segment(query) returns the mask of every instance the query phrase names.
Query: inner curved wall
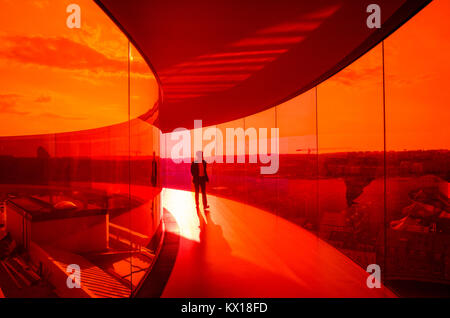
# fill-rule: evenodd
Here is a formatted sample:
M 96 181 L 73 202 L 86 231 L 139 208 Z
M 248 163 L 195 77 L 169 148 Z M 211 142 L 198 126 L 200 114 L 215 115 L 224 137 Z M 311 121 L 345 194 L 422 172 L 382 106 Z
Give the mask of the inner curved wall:
M 1 0 L 0 5 L 0 71 L 2 75 L 0 94 L 0 197 L 9 216 L 12 209 L 19 208 L 33 220 L 31 241 L 59 263 L 78 264 L 82 267 L 83 283 L 97 297 L 128 297 L 134 292 L 155 260 L 162 234 L 161 186 L 159 181 L 160 131 L 153 124 L 158 116 L 159 89 L 153 73 L 139 53 L 123 34 L 93 1 L 81 0 L 76 2 L 81 10 L 81 28 L 69 28 L 67 22 L 70 16 L 66 9 L 73 1 L 29 1 L 19 4 Z M 14 218 L 6 216 L 6 228 L 13 234 Z M 60 290 L 67 290 L 64 279 L 53 283 Z M 89 270 L 98 273 L 91 277 Z

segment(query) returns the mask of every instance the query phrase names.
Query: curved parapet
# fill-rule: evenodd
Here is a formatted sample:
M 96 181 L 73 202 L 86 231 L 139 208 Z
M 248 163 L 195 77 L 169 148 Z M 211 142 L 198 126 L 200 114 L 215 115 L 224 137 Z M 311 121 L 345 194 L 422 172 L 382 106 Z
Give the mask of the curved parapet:
M 54 273 L 52 282 L 60 296 L 77 295 L 66 286 L 65 280 L 53 280 L 68 276 L 62 264 L 78 264 L 86 276 L 85 287 L 103 297 L 131 296 L 155 261 L 162 235 L 161 189 L 159 168 L 159 129 L 153 126 L 158 117 L 159 86 L 152 71 L 138 51 L 93 1 L 79 0 L 75 6 L 65 1 L 30 1 L 18 3 L 0 0 L 0 75 L 0 196 L 2 204 L 1 223 L 16 243 L 31 253 L 33 262 L 40 271 Z M 17 294 L 12 290 L 5 290 L 6 297 Z M 109 285 L 117 289 L 120 293 L 108 291 Z M 87 281 L 94 272 L 99 277 Z M 100 283 L 107 287 L 95 291 Z M 95 272 L 87 270 L 93 265 Z

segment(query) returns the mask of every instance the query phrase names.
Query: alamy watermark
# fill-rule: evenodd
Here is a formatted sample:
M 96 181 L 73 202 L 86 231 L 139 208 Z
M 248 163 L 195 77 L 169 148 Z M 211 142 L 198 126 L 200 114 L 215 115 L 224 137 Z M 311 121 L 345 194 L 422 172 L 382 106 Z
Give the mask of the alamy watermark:
M 71 289 L 76 288 L 81 288 L 81 270 L 79 265 L 75 264 L 71 264 L 67 266 L 66 271 L 69 274 L 66 280 L 66 283 L 67 287 Z
M 377 264 L 369 264 L 366 270 L 370 275 L 367 277 L 366 282 L 367 287 L 372 289 L 375 288 L 381 288 L 381 267 Z
M 191 159 L 191 131 L 193 134 L 193 147 L 194 153 L 203 152 L 205 159 L 208 163 L 234 163 L 236 158 L 236 163 L 245 163 L 248 156 L 248 163 L 260 163 L 266 165 L 260 167 L 260 174 L 274 174 L 278 172 L 279 166 L 279 128 L 270 128 L 270 136 L 268 133 L 269 128 L 258 128 L 251 127 L 244 129 L 240 127 L 236 128 L 226 128 L 224 133 L 219 127 L 214 127 L 202 128 L 202 120 L 194 120 L 194 130 L 189 130 L 185 128 L 178 128 L 170 133 L 170 139 L 177 142 L 171 149 L 170 158 L 176 163 L 184 162 L 189 163 Z M 203 141 L 209 142 L 203 148 Z M 246 149 L 248 139 L 248 152 L 246 155 Z M 270 151 L 268 146 L 270 142 Z M 196 158 L 195 161 L 200 160 Z
M 66 26 L 71 29 L 77 28 L 81 28 L 81 9 L 79 5 L 77 4 L 69 4 L 66 9 L 66 13 L 70 13 L 66 20 Z
M 366 12 L 371 14 L 367 17 L 366 21 L 367 27 L 370 29 L 377 28 L 381 28 L 381 9 L 379 5 L 377 4 L 371 4 L 367 6 Z

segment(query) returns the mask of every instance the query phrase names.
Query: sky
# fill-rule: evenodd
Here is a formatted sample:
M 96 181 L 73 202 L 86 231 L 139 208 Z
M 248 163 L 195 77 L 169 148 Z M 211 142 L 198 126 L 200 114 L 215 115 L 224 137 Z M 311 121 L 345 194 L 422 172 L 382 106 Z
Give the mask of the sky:
M 65 8 L 74 1 L 27 0 L 19 2 L 11 0 L 0 0 L 0 82 L 0 136 L 10 136 L 66 132 L 95 128 L 123 122 L 128 119 L 128 87 L 127 70 L 128 40 L 115 25 L 92 0 L 76 0 L 81 9 L 81 29 L 69 29 L 65 23 L 69 15 Z M 131 50 L 132 61 L 131 66 L 132 75 L 131 84 L 131 118 L 135 117 L 144 113 L 153 106 L 158 97 L 158 88 L 154 76 L 134 46 Z
M 0 136 L 13 136 L 74 131 L 101 127 L 124 122 L 128 119 L 127 68 L 128 43 L 126 38 L 92 0 L 77 1 L 81 8 L 82 29 L 70 29 L 65 25 L 68 14 L 65 7 L 73 1 L 27 0 L 18 4 L 13 0 L 0 0 L 0 130 Z M 450 91 L 447 87 L 450 64 L 446 59 L 450 54 L 450 21 L 445 13 L 450 12 L 450 0 L 435 0 L 385 41 L 386 101 L 386 138 L 388 150 L 449 149 L 450 140 L 446 123 L 450 121 L 448 109 Z M 277 107 L 232 123 L 223 123 L 221 129 L 238 124 L 247 127 L 280 127 L 280 153 L 314 153 L 316 146 L 316 101 L 318 117 L 318 140 L 320 153 L 348 151 L 379 151 L 383 148 L 382 48 L 379 44 L 362 57 L 317 87 L 317 102 L 315 88 Z M 132 48 L 131 117 L 136 117 L 152 107 L 158 96 L 156 80 L 138 52 Z

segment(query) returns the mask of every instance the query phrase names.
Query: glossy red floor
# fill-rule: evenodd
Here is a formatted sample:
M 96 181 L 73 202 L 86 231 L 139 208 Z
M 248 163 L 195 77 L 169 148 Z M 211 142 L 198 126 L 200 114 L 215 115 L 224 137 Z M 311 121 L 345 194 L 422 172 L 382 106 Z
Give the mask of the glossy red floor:
M 200 222 L 195 208 L 193 193 L 187 191 L 164 189 L 163 197 L 164 207 L 172 213 L 178 224 L 181 237 L 179 249 L 173 270 L 163 292 L 162 297 L 395 297 L 393 293 L 386 288 L 376 289 L 369 289 L 366 284 L 368 273 L 334 248 L 307 231 L 281 218 L 257 208 L 219 197 L 209 196 L 209 213 L 200 212 Z

